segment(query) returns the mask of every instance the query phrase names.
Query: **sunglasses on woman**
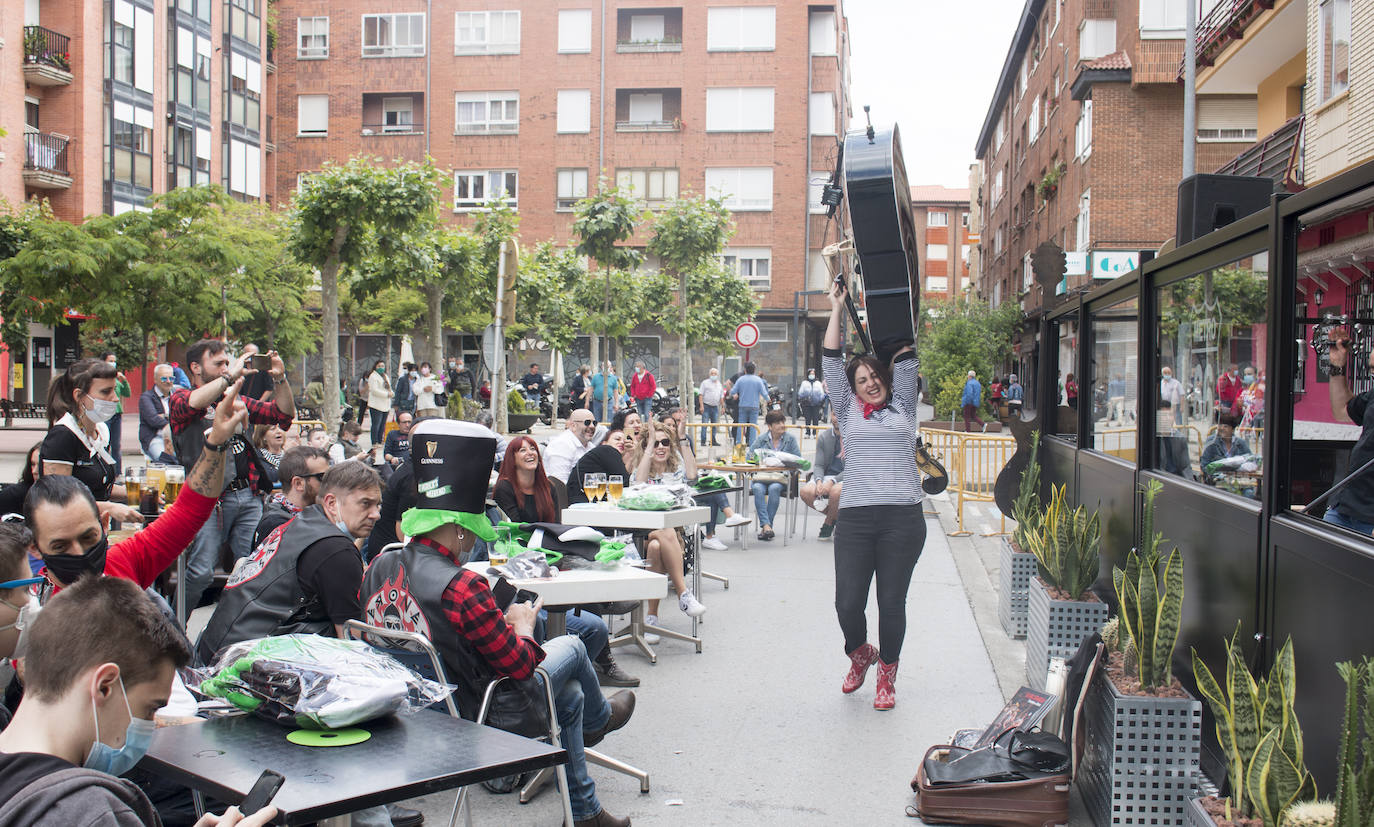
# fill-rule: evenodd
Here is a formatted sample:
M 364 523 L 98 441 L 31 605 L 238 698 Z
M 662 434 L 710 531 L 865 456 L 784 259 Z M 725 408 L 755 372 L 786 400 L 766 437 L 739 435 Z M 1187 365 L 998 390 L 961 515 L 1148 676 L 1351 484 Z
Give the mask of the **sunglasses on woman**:
M 672 444 L 672 440 L 667 438 L 656 440 L 655 445 L 658 447 L 670 447 Z

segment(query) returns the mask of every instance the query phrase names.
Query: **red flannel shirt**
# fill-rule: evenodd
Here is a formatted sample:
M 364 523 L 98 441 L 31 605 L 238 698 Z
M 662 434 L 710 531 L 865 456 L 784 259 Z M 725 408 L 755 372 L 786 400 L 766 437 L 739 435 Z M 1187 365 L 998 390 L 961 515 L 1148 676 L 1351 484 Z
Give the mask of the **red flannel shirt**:
M 495 673 L 521 680 L 531 677 L 546 654 L 534 639 L 516 635 L 495 602 L 485 577 L 461 567 L 440 596 L 442 611 L 453 627 L 473 646 Z M 418 540 L 445 556 L 456 565 L 462 565 L 454 552 L 436 543 Z
M 208 427 L 207 418 L 213 419 L 213 405 L 201 410 L 194 409 L 189 405 L 190 390 L 179 388 L 173 393 L 169 403 L 169 418 L 173 435 L 178 435 L 191 427 Z M 276 425 L 284 429 L 289 429 L 294 418 L 285 413 L 273 402 L 267 402 L 247 396 L 240 396 L 248 411 L 248 422 L 253 425 Z M 255 462 L 248 462 L 248 479 L 254 491 L 258 489 L 258 473 Z M 230 462 L 236 462 L 231 454 L 226 460 Z

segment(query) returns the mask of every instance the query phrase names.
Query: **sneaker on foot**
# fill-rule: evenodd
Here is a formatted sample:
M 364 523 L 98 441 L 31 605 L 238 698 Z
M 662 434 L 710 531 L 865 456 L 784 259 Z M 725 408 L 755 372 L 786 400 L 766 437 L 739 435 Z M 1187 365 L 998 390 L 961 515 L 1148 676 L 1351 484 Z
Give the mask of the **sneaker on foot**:
M 732 528 L 753 522 L 753 517 L 737 513 L 727 518 L 724 522 L 724 526 Z
M 699 617 L 706 612 L 706 607 L 697 600 L 691 591 L 685 591 L 679 598 L 679 605 L 681 610 L 691 617 Z
M 702 547 L 706 549 L 717 550 L 726 550 L 727 548 L 726 544 L 714 537 L 703 539 L 702 543 Z
M 649 631 L 645 631 L 643 635 L 644 641 L 650 645 L 655 645 L 661 642 L 661 636 Z M 646 626 L 658 626 L 658 616 L 654 615 L 648 615 L 645 620 Z
M 824 540 L 831 539 L 834 531 L 834 524 L 826 523 L 820 527 L 818 538 Z

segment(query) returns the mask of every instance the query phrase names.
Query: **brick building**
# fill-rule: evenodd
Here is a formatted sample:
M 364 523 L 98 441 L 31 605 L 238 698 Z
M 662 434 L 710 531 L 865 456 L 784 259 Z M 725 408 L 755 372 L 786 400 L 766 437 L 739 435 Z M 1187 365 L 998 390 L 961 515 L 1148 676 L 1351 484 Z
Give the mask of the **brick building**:
M 261 0 L 176 0 L 168 3 L 134 0 L 95 3 L 77 0 L 11 0 L 0 20 L 0 117 L 9 134 L 0 138 L 0 196 L 13 205 L 32 198 L 47 198 L 58 218 L 76 222 L 91 214 L 115 214 L 142 207 L 150 196 L 184 184 L 216 182 L 242 200 L 269 196 L 262 145 L 272 118 L 262 102 L 270 66 L 264 62 L 266 27 Z M 26 401 L 43 398 L 50 377 L 66 368 L 79 353 L 76 319 L 56 330 L 35 327 L 22 374 L 30 378 L 17 396 Z M 0 394 L 10 396 L 10 371 L 3 369 L 7 353 L 0 360 Z
M 937 185 L 915 185 L 910 188 L 916 226 L 916 237 L 922 265 L 922 298 L 946 299 L 962 293 L 970 284 L 969 257 L 969 190 L 950 188 Z
M 652 209 L 686 193 L 725 194 L 738 228 L 724 259 L 758 291 L 763 344 L 753 353 L 772 377 L 790 373 L 795 343 L 811 350 L 821 331 L 803 321 L 800 344 L 793 313 L 796 292 L 825 283 L 819 259 L 826 223 L 815 204 L 849 117 L 847 41 L 842 5 L 782 0 L 653 5 L 615 0 L 599 8 L 568 0 L 534 4 L 505 0 L 393 0 L 281 0 L 279 8 L 277 188 L 285 200 L 305 173 L 358 154 L 419 160 L 429 155 L 449 177 L 443 192 L 454 224 L 468 224 L 486 200 L 499 195 L 519 211 L 521 243 L 572 244 L 573 205 L 605 176 Z M 661 362 L 673 342 L 656 331 L 638 330 L 619 357 L 624 366 L 639 357 L 670 377 L 676 365 Z M 587 359 L 590 339 L 583 338 L 564 360 L 565 367 Z M 647 226 L 629 244 L 647 244 Z M 455 349 L 465 341 L 455 334 L 448 345 Z
M 1153 251 L 1174 235 L 1178 183 L 1182 173 L 1182 90 L 1176 80 L 1183 51 L 1183 1 L 1027 0 L 975 148 L 983 170 L 980 200 L 982 209 L 980 294 L 994 303 L 1018 299 L 1033 317 L 1041 310 L 1041 298 L 1033 286 L 1029 255 L 1041 241 L 1052 240 L 1068 252 L 1068 274 L 1058 290 L 1061 294 L 1135 269 L 1142 251 Z M 1217 104 L 1217 133 L 1197 146 L 1197 170 L 1212 171 L 1254 141 L 1254 112 Z M 1029 375 L 1029 346 L 1018 348 L 1016 371 Z M 1200 99 L 1200 110 L 1213 104 Z
M 969 212 L 967 240 L 968 247 L 967 262 L 970 287 L 976 295 L 982 296 L 982 268 L 980 240 L 983 223 L 981 197 L 983 168 L 981 162 L 975 162 L 969 166 Z

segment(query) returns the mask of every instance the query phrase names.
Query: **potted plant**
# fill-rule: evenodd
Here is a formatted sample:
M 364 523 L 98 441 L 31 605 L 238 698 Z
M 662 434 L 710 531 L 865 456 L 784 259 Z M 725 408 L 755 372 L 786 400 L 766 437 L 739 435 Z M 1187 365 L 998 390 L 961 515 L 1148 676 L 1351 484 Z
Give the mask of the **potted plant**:
M 539 413 L 537 408 L 530 408 L 524 396 L 516 390 L 507 393 L 507 427 L 508 433 L 516 433 L 522 431 L 527 431 L 538 421 Z
M 1044 517 L 1039 495 L 1040 483 L 1040 465 L 1038 460 L 1039 430 L 1032 432 L 1032 443 L 1029 463 L 1021 473 L 1019 490 L 1013 506 L 1013 515 L 1016 525 L 1010 538 L 1002 537 L 999 578 L 999 618 L 1005 633 L 1014 639 L 1025 639 L 1027 632 L 1027 609 L 1029 581 L 1036 572 L 1036 557 L 1030 550 L 1030 536 L 1040 532 Z
M 1109 645 L 1106 665 L 1095 675 L 1086 703 L 1086 747 L 1079 775 L 1085 804 L 1097 824 L 1183 824 L 1190 801 L 1195 795 L 1200 762 L 1202 707 L 1171 674 L 1171 661 L 1180 630 L 1184 591 L 1183 556 L 1177 547 L 1163 555 L 1164 536 L 1154 531 L 1154 506 L 1162 485 L 1155 480 L 1145 485 L 1141 547 L 1129 550 L 1123 567 L 1113 567 L 1113 583 L 1119 605 L 1118 617 L 1104 628 L 1103 639 Z
M 1344 662 L 1336 665 L 1347 688 L 1342 735 L 1339 747 L 1337 770 L 1338 778 L 1335 806 L 1336 813 L 1335 824 L 1366 825 L 1374 821 L 1374 740 L 1374 682 L 1374 659 L 1366 656 L 1357 662 Z
M 1036 193 L 1044 202 L 1055 196 L 1061 179 L 1066 170 L 1066 165 L 1061 162 L 1050 167 L 1036 184 Z
M 1052 500 L 1045 512 L 1041 531 L 1028 536 L 1037 563 L 1038 575 L 1029 581 L 1026 664 L 1028 682 L 1033 688 L 1044 689 L 1050 660 L 1054 658 L 1071 658 L 1085 637 L 1098 630 L 1107 617 L 1107 606 L 1088 590 L 1096 578 L 1099 569 L 1100 521 L 1096 510 L 1089 516 L 1084 505 L 1072 510 L 1066 505 L 1066 486 L 1052 487 Z
M 1198 688 L 1214 714 L 1216 733 L 1226 759 L 1229 797 L 1203 797 L 1190 801 L 1187 824 L 1199 827 L 1214 827 L 1221 820 L 1266 827 L 1292 827 L 1299 824 L 1321 824 L 1321 804 L 1293 811 L 1300 798 L 1316 789 L 1304 765 L 1302 733 L 1294 709 L 1296 687 L 1292 641 L 1288 639 L 1278 653 L 1268 676 L 1257 681 L 1249 672 L 1239 645 L 1239 626 L 1226 645 L 1225 683 L 1221 683 L 1193 650 L 1193 670 Z

